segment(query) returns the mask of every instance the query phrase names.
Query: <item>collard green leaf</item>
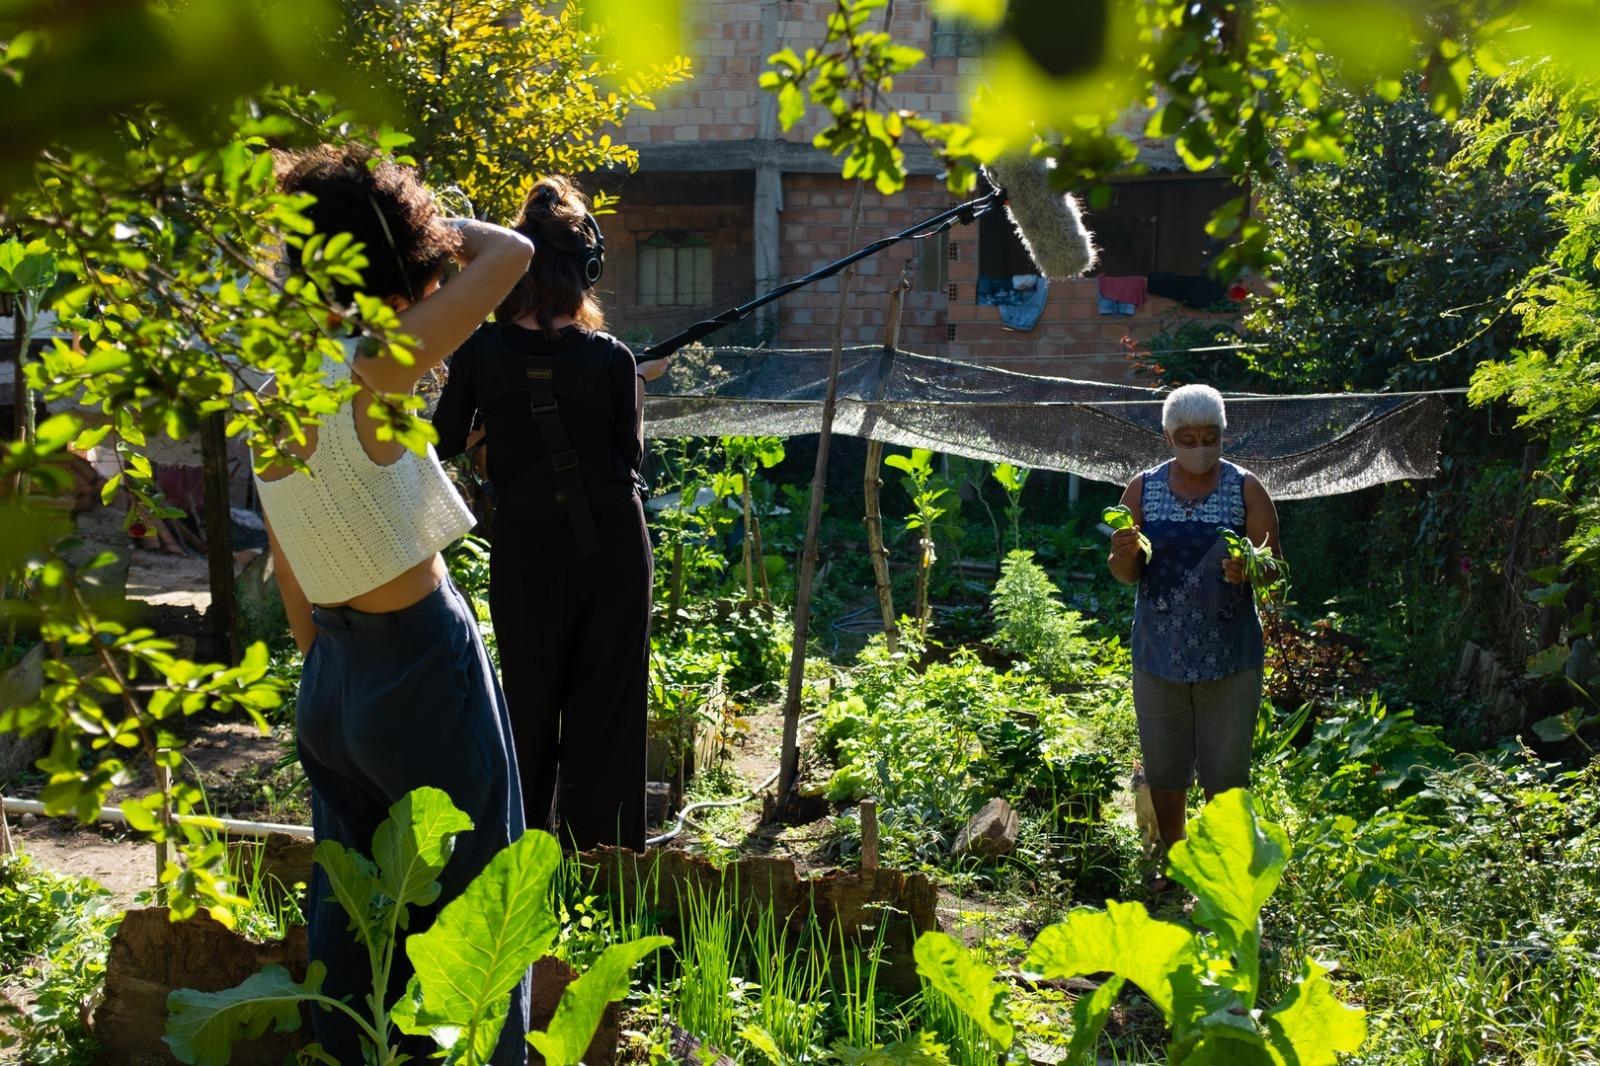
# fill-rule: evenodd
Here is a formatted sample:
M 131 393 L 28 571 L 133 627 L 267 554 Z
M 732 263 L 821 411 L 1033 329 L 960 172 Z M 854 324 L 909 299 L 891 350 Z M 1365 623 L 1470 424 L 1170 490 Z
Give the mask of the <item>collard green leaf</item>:
M 1034 940 L 1024 968 L 1044 979 L 1064 979 L 1109 971 L 1135 983 L 1171 1023 L 1183 1013 L 1175 1009 L 1179 998 L 1190 999 L 1198 957 L 1194 934 L 1175 924 L 1151 918 L 1143 904 L 1109 901 L 1104 912 L 1081 907 L 1069 913 L 1065 921 L 1045 928 Z
M 1277 1066 L 1263 1038 L 1254 1028 L 1247 1015 L 1222 1012 L 1204 1019 L 1168 1048 L 1168 1066 Z
M 1340 1054 L 1355 1054 L 1364 1043 L 1367 1031 L 1364 1009 L 1340 1002 L 1326 976 L 1332 970 L 1308 959 L 1302 976 L 1279 1004 L 1264 1015 L 1262 1020 L 1268 1033 L 1268 1047 L 1277 1066 L 1334 1066 Z
M 311 962 L 304 983 L 296 982 L 282 965 L 272 964 L 233 988 L 217 992 L 201 992 L 183 988 L 168 995 L 168 1018 L 163 1039 L 179 1062 L 201 1066 L 222 1066 L 230 1060 L 233 1042 L 262 1035 L 271 1026 L 277 1032 L 291 1032 L 299 1029 L 301 1003 L 323 1000 L 320 991 L 326 971 L 320 962 Z
M 1277 826 L 1257 819 L 1249 792 L 1236 788 L 1214 797 L 1188 826 L 1186 839 L 1172 846 L 1169 860 L 1174 877 L 1194 893 L 1197 900 L 1193 914 L 1195 921 L 1216 934 L 1226 948 L 1236 956 L 1238 971 L 1243 979 L 1247 1006 L 1252 1006 L 1259 980 L 1260 911 L 1280 880 L 1290 849 L 1286 834 Z
M 1073 1006 L 1073 1034 L 1061 1066 L 1098 1066 L 1096 1047 L 1110 1011 L 1125 982 L 1125 977 L 1114 975 L 1092 993 L 1080 996 Z
M 586 1052 L 607 1005 L 626 996 L 634 967 L 646 956 L 673 943 L 670 937 L 654 936 L 609 946 L 587 971 L 565 989 L 547 1031 L 529 1033 L 528 1040 L 544 1058 L 547 1066 L 576 1066 Z
M 378 826 L 373 839 L 373 856 L 379 872 L 379 883 L 384 893 L 400 907 L 425 906 L 437 899 L 440 890 L 436 880 L 448 862 L 456 835 L 472 828 L 471 819 L 453 805 L 446 793 L 436 788 L 424 787 L 409 792 L 391 807 L 387 818 Z M 403 910 L 399 928 L 407 927 Z
M 377 868 L 363 856 L 332 840 L 326 839 L 317 843 L 313 853 L 314 860 L 323 869 L 335 897 L 350 918 L 350 928 L 359 943 L 376 948 L 384 946 L 374 942 L 379 936 L 379 923 L 377 919 L 377 902 L 380 892 Z
M 414 967 L 429 1027 L 455 1026 L 476 1045 L 478 1031 L 505 1010 L 506 997 L 532 963 L 548 951 L 560 927 L 550 903 L 550 882 L 560 863 L 560 848 L 552 836 L 534 830 L 500 851 L 456 899 L 444 906 L 432 927 L 407 939 L 405 949 Z
M 1011 1022 L 1004 1017 L 1004 992 L 996 980 L 996 971 L 978 960 L 975 955 L 948 934 L 928 931 L 919 937 L 913 950 L 918 974 L 1003 1048 L 1009 1048 L 1014 1036 Z

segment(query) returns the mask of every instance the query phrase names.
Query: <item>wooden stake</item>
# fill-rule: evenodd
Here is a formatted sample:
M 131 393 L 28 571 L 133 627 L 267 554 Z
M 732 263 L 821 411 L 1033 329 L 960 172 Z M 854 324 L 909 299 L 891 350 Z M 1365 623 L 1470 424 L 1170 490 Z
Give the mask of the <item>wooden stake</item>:
M 205 415 L 201 428 L 204 527 L 211 602 L 206 618 L 213 654 L 231 665 L 239 662 L 241 656 L 232 546 L 232 530 L 225 422 L 223 412 Z
M 891 654 L 897 651 L 898 635 L 887 549 L 884 541 L 881 503 L 883 442 L 869 438 L 863 481 L 865 507 L 865 521 L 869 552 L 873 567 L 876 591 L 888 649 Z M 903 297 L 907 284 L 903 276 L 899 285 L 891 291 L 888 319 L 886 323 L 884 347 L 891 361 L 897 345 Z
M 818 558 L 817 546 L 822 504 L 826 486 L 827 463 L 837 400 L 838 383 L 842 354 L 844 322 L 849 290 L 855 270 L 851 265 L 841 275 L 831 356 L 819 431 L 818 448 L 799 575 L 797 581 L 793 643 L 784 711 L 784 722 L 777 801 L 781 807 L 788 802 L 798 775 L 798 727 L 801 709 L 804 669 L 809 630 L 811 600 Z M 856 181 L 847 246 L 855 247 L 862 208 L 863 185 Z
M 859 808 L 861 852 L 861 870 L 866 871 L 877 870 L 879 863 L 879 842 L 875 800 L 869 798 L 861 801 Z

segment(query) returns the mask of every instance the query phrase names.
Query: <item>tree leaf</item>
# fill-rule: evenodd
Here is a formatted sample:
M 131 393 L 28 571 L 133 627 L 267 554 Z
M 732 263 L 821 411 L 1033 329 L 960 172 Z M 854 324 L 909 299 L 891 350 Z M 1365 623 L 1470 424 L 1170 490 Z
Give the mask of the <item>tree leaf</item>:
M 438 897 L 437 877 L 446 866 L 457 834 L 473 828 L 471 819 L 455 807 L 446 793 L 436 788 L 423 787 L 406 794 L 390 808 L 388 817 L 378 826 L 373 838 L 373 856 L 379 872 L 379 883 L 385 894 L 402 908 L 414 905 L 426 906 Z M 399 928 L 406 928 L 405 911 L 401 912 Z
M 1355 1054 L 1366 1040 L 1367 1029 L 1364 1009 L 1340 1002 L 1327 978 L 1332 969 L 1307 959 L 1302 975 L 1282 1001 L 1261 1018 L 1268 1032 L 1268 1048 L 1278 1066 L 1335 1066 L 1340 1054 Z
M 1577 731 L 1577 723 L 1570 711 L 1565 713 L 1547 717 L 1533 723 L 1531 728 L 1539 738 L 1547 743 L 1558 743 L 1575 735 Z
M 275 1032 L 291 1032 L 300 1028 L 300 1003 L 323 1000 L 320 992 L 325 973 L 322 962 L 310 962 L 304 983 L 296 983 L 284 967 L 274 963 L 233 988 L 217 992 L 201 992 L 190 989 L 173 990 L 168 997 L 168 1016 L 163 1040 L 180 1062 L 202 1066 L 221 1066 L 229 1062 L 234 1041 L 260 1036 L 272 1025 Z
M 431 928 L 408 938 L 405 948 L 414 968 L 429 1026 L 458 1026 L 463 1038 L 477 1043 L 478 1032 L 505 1008 L 506 997 L 532 963 L 548 951 L 560 927 L 550 902 L 550 882 L 560 863 L 560 849 L 553 836 L 533 830 L 499 852 L 459 896 L 444 907 Z
M 607 947 L 590 968 L 565 989 L 549 1026 L 544 1032 L 529 1033 L 528 1040 L 544 1058 L 547 1066 L 576 1066 L 587 1051 L 606 1006 L 626 995 L 634 967 L 649 954 L 672 944 L 671 937 L 653 936 Z
M 984 1033 L 1004 1048 L 1010 1047 L 1014 1037 L 1012 1025 L 1004 1016 L 1003 990 L 996 980 L 996 971 L 983 963 L 951 936 L 938 932 L 926 932 L 919 937 L 914 948 L 917 972 L 958 1010 L 978 1024 Z
M 1024 969 L 1049 981 L 1105 972 L 1116 974 L 1135 983 L 1171 1023 L 1180 1013 L 1176 1008 L 1181 989 L 1190 983 L 1198 957 L 1194 934 L 1175 924 L 1151 918 L 1143 904 L 1109 901 L 1104 912 L 1081 907 L 1069 913 L 1065 921 L 1042 929 L 1031 946 Z
M 1214 797 L 1188 826 L 1188 837 L 1171 847 L 1169 860 L 1174 876 L 1197 896 L 1193 920 L 1216 934 L 1226 948 L 1235 954 L 1248 1006 L 1253 1006 L 1259 978 L 1260 911 L 1280 880 L 1290 849 L 1287 837 L 1277 825 L 1257 820 L 1249 792 L 1236 788 Z

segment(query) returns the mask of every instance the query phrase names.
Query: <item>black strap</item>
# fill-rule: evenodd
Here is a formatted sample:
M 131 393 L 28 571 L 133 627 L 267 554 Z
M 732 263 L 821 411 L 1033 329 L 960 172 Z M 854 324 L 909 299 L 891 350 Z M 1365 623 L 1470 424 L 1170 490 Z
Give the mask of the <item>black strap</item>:
M 553 367 L 530 365 L 527 371 L 527 388 L 532 416 L 540 431 L 559 487 L 557 499 L 564 507 L 571 523 L 575 543 L 580 559 L 600 553 L 600 543 L 586 487 L 583 481 L 577 452 L 573 449 L 561 418 L 553 389 Z

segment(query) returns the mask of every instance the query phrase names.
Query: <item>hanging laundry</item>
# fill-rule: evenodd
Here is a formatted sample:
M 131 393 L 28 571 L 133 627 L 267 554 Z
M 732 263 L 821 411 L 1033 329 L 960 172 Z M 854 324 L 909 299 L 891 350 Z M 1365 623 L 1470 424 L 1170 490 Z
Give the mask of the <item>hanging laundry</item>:
M 1016 290 L 1023 299 L 1019 302 L 1000 306 L 999 311 L 1002 324 L 1008 328 L 1021 331 L 1029 331 L 1035 326 L 1041 316 L 1047 301 L 1049 289 L 1048 277 L 1030 275 L 1014 277 L 1013 282 L 1026 277 L 1030 281 L 1026 287 L 1016 285 Z
M 1102 274 L 1097 279 L 1101 314 L 1131 315 L 1145 302 L 1147 291 L 1145 276 L 1110 276 Z M 1108 301 L 1115 306 L 1108 310 Z

